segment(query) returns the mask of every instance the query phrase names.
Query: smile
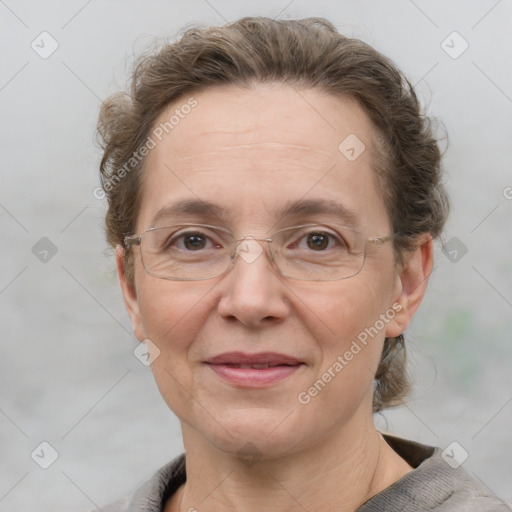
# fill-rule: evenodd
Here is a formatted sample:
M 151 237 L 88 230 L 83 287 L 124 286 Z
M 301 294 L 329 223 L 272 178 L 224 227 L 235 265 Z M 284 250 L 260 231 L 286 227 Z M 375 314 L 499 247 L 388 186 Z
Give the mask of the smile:
M 239 352 L 228 352 L 208 359 L 205 363 L 213 372 L 223 380 L 231 384 L 243 387 L 254 388 L 267 387 L 282 381 L 300 370 L 305 364 L 294 357 L 288 355 L 270 352 L 263 352 L 254 354 L 250 354 Z

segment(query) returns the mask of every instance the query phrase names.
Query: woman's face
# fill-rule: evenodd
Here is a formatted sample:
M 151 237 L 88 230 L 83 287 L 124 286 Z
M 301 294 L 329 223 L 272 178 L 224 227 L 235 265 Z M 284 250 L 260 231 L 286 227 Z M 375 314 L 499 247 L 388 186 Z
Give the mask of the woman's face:
M 171 281 L 148 275 L 141 264 L 139 250 L 135 248 L 135 293 L 128 285 L 120 267 L 124 295 L 137 338 L 150 340 L 161 352 L 152 365 L 156 382 L 167 404 L 181 420 L 185 432 L 225 452 L 235 453 L 251 442 L 263 456 L 273 457 L 316 445 L 342 428 L 359 428 L 370 423 L 374 376 L 385 337 L 400 335 L 408 320 L 408 308 L 397 305 L 402 299 L 403 283 L 395 266 L 391 242 L 380 245 L 368 244 L 366 260 L 361 272 L 348 279 L 324 282 L 295 280 L 283 277 L 272 267 L 265 251 L 253 261 L 237 257 L 234 267 L 223 276 L 200 281 Z M 278 229 L 306 223 L 353 223 L 366 236 L 384 236 L 393 231 L 372 166 L 372 125 L 362 109 L 350 100 L 337 98 L 314 90 L 298 90 L 285 85 L 256 85 L 249 89 L 213 88 L 193 95 L 198 104 L 168 131 L 146 157 L 141 205 L 136 228 L 137 235 L 154 225 L 154 217 L 160 212 L 158 226 L 171 225 L 182 222 L 221 225 L 239 238 L 250 235 L 263 239 Z M 259 368 L 231 370 L 206 362 L 217 356 L 234 352 L 248 355 L 273 353 L 294 358 L 299 364 L 269 371 Z M 306 213 L 282 217 L 284 207 L 303 201 L 334 202 L 354 215 L 346 220 L 330 212 Z M 215 217 L 209 210 L 178 214 L 168 213 L 173 205 L 185 200 L 216 204 L 224 213 Z M 188 98 L 167 107 L 154 126 L 166 121 Z M 275 382 L 265 376 L 259 385 L 250 380 L 253 372 L 266 372 L 279 376 Z

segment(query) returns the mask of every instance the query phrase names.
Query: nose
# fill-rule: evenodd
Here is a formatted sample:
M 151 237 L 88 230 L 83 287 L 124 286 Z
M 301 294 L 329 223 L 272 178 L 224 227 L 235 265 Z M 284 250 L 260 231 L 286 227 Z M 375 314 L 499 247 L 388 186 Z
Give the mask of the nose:
M 285 318 L 289 313 L 289 302 L 286 297 L 287 288 L 283 283 L 282 278 L 272 264 L 271 258 L 264 240 L 247 237 L 238 243 L 233 267 L 223 278 L 219 286 L 221 296 L 218 306 L 219 313 L 224 319 L 237 320 L 250 327 L 257 327 L 272 321 L 276 322 Z

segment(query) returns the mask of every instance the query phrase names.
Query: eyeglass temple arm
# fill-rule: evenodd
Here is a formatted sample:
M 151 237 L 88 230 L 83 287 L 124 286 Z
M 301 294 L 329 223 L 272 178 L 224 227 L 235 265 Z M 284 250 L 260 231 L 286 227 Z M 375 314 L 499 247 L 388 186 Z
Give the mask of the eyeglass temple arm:
M 390 235 L 389 235 L 381 237 L 371 237 L 367 240 L 375 244 L 382 244 L 394 239 L 396 235 L 392 234 Z
M 126 236 L 123 241 L 124 243 L 125 248 L 128 249 L 132 247 L 134 245 L 140 245 L 141 241 L 141 237 L 139 236 Z

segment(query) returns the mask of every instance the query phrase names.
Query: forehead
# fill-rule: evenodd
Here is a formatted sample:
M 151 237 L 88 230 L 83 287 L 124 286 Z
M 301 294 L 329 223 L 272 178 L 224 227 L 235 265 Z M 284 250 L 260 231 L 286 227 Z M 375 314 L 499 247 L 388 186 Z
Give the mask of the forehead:
M 185 159 L 195 155 L 189 144 L 180 144 L 194 138 L 194 148 L 210 150 L 216 143 L 226 148 L 231 144 L 241 146 L 246 150 L 260 151 L 262 143 L 267 143 L 269 149 L 287 149 L 278 147 L 270 148 L 273 143 L 295 146 L 298 158 L 313 151 L 327 156 L 337 149 L 340 141 L 350 134 L 357 135 L 361 138 L 368 138 L 372 128 L 371 122 L 355 101 L 347 97 L 336 97 L 316 89 L 304 89 L 286 84 L 256 84 L 245 88 L 231 86 L 213 87 L 180 99 L 164 109 L 154 125 L 163 125 L 173 114 L 182 109 L 192 96 L 198 104 L 187 115 L 183 115 L 178 124 L 169 131 L 174 143 L 172 150 L 174 156 Z
M 138 226 L 147 228 L 159 210 L 167 208 L 174 201 L 193 200 L 219 204 L 222 209 L 241 219 L 242 214 L 251 217 L 252 222 L 263 222 L 261 215 L 286 210 L 286 206 L 303 198 L 339 203 L 348 211 L 357 211 L 359 215 L 382 214 L 382 205 L 371 166 L 372 124 L 364 112 L 352 99 L 335 97 L 314 89 L 302 89 L 283 84 L 258 84 L 248 88 L 222 87 L 212 88 L 181 98 L 165 109 L 154 124 L 152 134 L 156 144 L 146 158 L 143 175 L 141 208 Z M 275 206 L 280 202 L 287 205 L 280 209 Z

